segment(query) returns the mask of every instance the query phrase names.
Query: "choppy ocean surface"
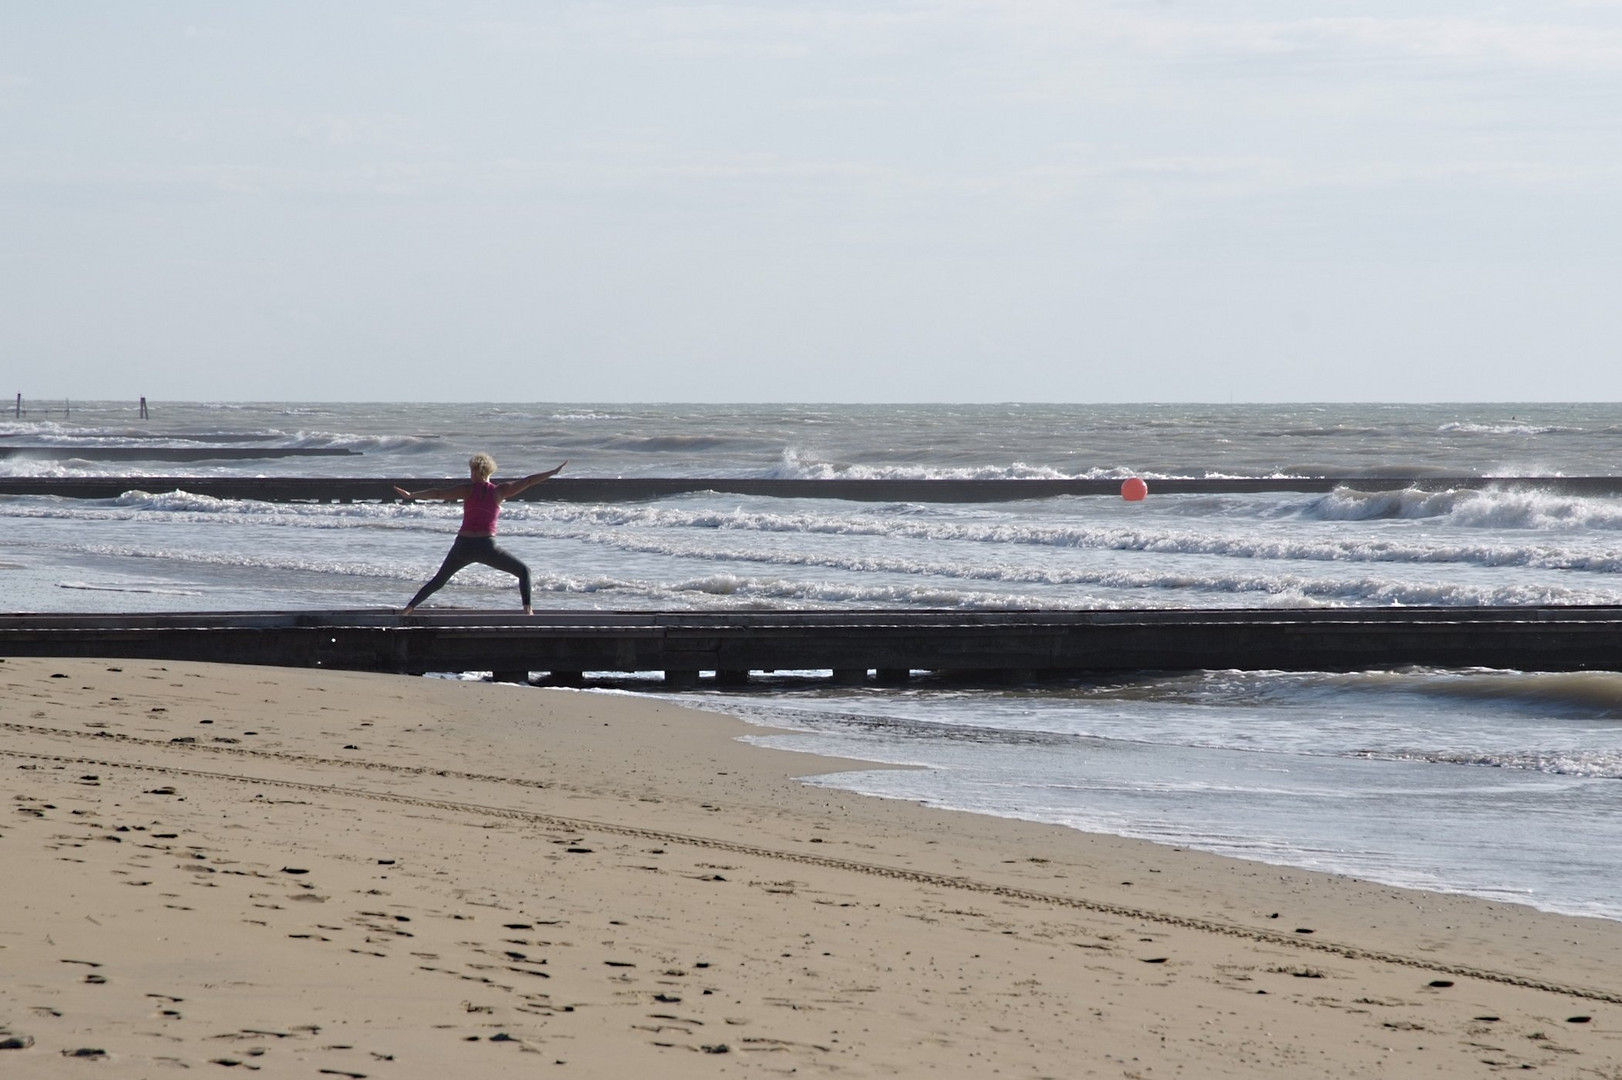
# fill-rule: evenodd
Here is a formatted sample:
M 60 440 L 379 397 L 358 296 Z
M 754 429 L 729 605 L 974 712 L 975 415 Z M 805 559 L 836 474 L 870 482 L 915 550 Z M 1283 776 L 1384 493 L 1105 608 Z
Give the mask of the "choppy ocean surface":
M 1153 480 L 1173 476 L 1470 476 L 1622 474 L 1622 405 L 1095 406 L 634 406 L 155 403 L 143 422 L 129 403 L 79 402 L 0 419 L 0 475 L 131 476 L 126 494 L 100 502 L 0 496 L 0 609 L 11 611 L 143 611 L 398 607 L 436 567 L 458 522 L 455 507 L 417 504 L 277 505 L 206 498 L 142 479 L 178 475 L 456 476 L 473 450 L 490 450 L 508 477 L 570 460 L 568 476 L 951 477 L 1146 477 L 1149 499 L 1061 498 L 981 505 L 780 500 L 699 494 L 632 504 L 513 503 L 502 514 L 502 543 L 532 565 L 539 608 L 750 609 L 866 607 L 1027 608 L 1608 604 L 1622 603 L 1622 499 L 1485 489 L 1161 497 Z M 795 679 L 701 702 L 799 733 L 759 737 L 847 757 L 923 767 L 822 777 L 814 782 L 994 814 L 1025 817 L 1402 884 L 1467 892 L 1565 912 L 1622 917 L 1622 675 L 1407 670 L 1346 675 L 1213 672 L 1079 682 L 1030 690 L 971 691 L 921 680 L 904 689 L 835 689 Z M 98 449 L 160 447 L 348 448 L 353 456 L 186 462 L 104 460 Z M 518 601 L 510 577 L 473 567 L 434 599 L 441 606 L 512 609 Z

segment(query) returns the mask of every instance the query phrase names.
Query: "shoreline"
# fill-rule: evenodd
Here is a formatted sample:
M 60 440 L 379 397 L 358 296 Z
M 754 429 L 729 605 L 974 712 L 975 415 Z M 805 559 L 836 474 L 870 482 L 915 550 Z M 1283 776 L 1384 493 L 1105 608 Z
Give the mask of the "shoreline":
M 0 1057 L 39 1076 L 78 1075 L 84 1050 L 133 1067 L 298 1061 L 351 1075 L 416 1077 L 447 1068 L 501 1077 L 555 1067 L 560 1075 L 809 1073 L 859 1076 L 941 1071 L 1040 1075 L 1365 1076 L 1396 1069 L 1462 1076 L 1529 1065 L 1563 1076 L 1622 1065 L 1622 924 L 1447 893 L 1428 893 L 1012 819 L 950 811 L 803 784 L 795 777 L 879 766 L 745 744 L 738 737 L 769 730 L 729 715 L 643 698 L 352 673 L 140 661 L 11 659 L 0 662 L 0 766 L 14 782 L 0 837 L 8 884 L 0 887 L 0 1039 L 32 1040 Z
M 872 798 L 915 802 L 944 812 L 961 813 L 1066 829 L 1088 835 L 1107 836 L 1130 842 L 1143 842 L 1159 848 L 1184 848 L 1227 860 L 1361 881 L 1405 891 L 1465 897 L 1526 908 L 1545 914 L 1578 919 L 1595 919 L 1622 924 L 1622 914 L 1561 908 L 1558 901 L 1540 903 L 1502 889 L 1496 895 L 1446 883 L 1391 880 L 1376 872 L 1364 873 L 1342 867 L 1305 865 L 1301 859 L 1267 858 L 1260 855 L 1238 855 L 1188 839 L 1154 838 L 1010 812 L 955 804 L 945 797 L 895 794 L 866 785 L 838 781 L 839 772 L 817 772 L 805 777 L 808 784 Z M 755 719 L 732 710 L 713 698 L 693 699 L 687 707 L 734 716 L 760 730 L 744 737 L 749 744 L 771 749 L 775 739 L 816 738 L 815 732 L 775 726 L 766 718 Z M 856 771 L 878 773 L 888 770 L 931 769 L 931 764 L 897 764 L 877 758 L 859 758 Z M 649 699 L 681 705 L 680 696 L 649 691 L 642 695 Z
M 976 802 L 972 796 L 991 774 L 943 780 L 912 783 L 885 776 L 893 770 L 926 770 L 931 777 L 952 777 L 957 766 L 944 757 L 914 754 L 884 743 L 863 753 L 864 739 L 840 734 L 840 726 L 827 724 L 828 713 L 796 695 L 784 702 L 767 697 L 762 703 L 719 691 L 690 697 L 666 691 L 635 691 L 653 699 L 733 715 L 760 729 L 747 740 L 770 749 L 798 738 L 864 762 L 850 778 L 819 772 L 805 782 L 874 798 L 901 799 L 948 811 L 999 817 L 1166 846 L 1181 846 L 1210 855 L 1278 868 L 1299 869 L 1417 892 L 1478 898 L 1571 918 L 1593 918 L 1622 923 L 1622 911 L 1613 895 L 1604 894 L 1604 874 L 1586 873 L 1586 881 L 1602 882 L 1594 897 L 1560 886 L 1569 880 L 1552 881 L 1541 889 L 1512 887 L 1513 876 L 1486 882 L 1467 860 L 1433 863 L 1409 859 L 1406 865 L 1394 858 L 1355 858 L 1367 852 L 1355 844 L 1363 838 L 1351 836 L 1353 859 L 1337 843 L 1344 839 L 1316 834 L 1289 834 L 1293 845 L 1280 834 L 1267 834 L 1268 846 L 1255 843 L 1255 833 L 1206 825 L 1204 821 L 1155 817 L 1156 829 L 1134 833 L 1117 827 L 1128 823 L 1099 813 L 1092 821 L 1080 821 L 1076 806 L 1008 796 Z M 1510 777 L 1544 780 L 1532 770 L 1507 770 Z M 1214 828 L 1229 843 L 1204 843 Z M 1393 846 L 1373 842 L 1375 851 L 1391 851 Z M 878 707 L 876 714 L 906 718 Z M 851 709 L 866 712 L 868 705 L 852 705 Z M 1115 735 L 1097 736 L 1110 742 Z

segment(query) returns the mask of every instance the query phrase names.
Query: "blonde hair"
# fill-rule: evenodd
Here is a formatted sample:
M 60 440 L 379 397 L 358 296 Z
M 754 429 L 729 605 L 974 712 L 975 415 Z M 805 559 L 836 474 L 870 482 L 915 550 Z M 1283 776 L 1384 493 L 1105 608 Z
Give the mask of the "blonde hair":
M 497 466 L 495 461 L 488 453 L 480 452 L 473 455 L 469 460 L 469 466 L 472 473 L 480 480 L 488 480 L 495 471 Z

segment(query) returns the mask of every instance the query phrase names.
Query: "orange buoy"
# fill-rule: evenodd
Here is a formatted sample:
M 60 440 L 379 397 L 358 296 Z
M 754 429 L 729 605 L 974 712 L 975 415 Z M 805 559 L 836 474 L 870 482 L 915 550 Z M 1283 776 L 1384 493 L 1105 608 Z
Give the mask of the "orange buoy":
M 1143 500 L 1148 492 L 1148 485 L 1141 479 L 1134 476 L 1122 482 L 1121 493 L 1123 499 L 1134 502 Z

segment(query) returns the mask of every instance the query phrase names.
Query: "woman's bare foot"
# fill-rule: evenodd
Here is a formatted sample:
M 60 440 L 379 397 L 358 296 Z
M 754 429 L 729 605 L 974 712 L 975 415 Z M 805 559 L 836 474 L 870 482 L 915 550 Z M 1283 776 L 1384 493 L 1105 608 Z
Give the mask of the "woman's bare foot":
M 412 614 L 415 608 L 411 606 L 407 606 L 400 611 L 401 616 L 408 616 Z
M 533 615 L 533 610 L 531 605 L 525 605 L 523 609 L 525 615 Z

